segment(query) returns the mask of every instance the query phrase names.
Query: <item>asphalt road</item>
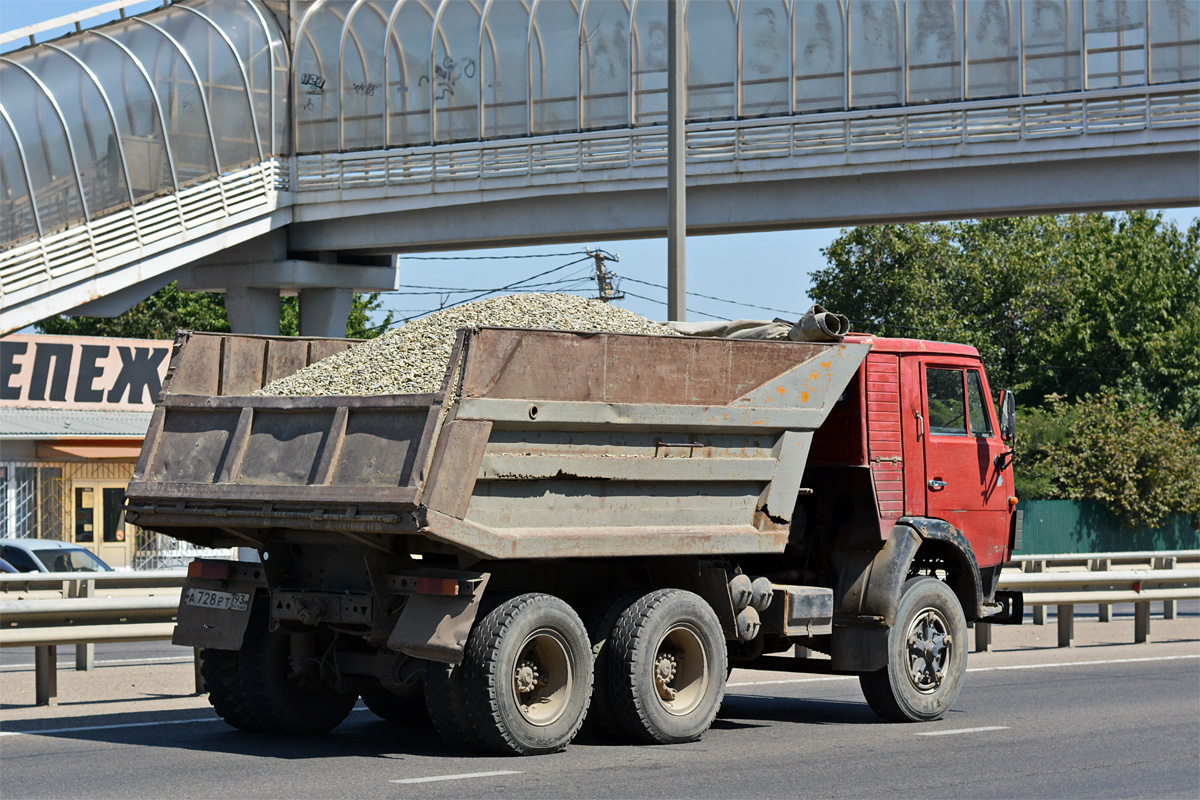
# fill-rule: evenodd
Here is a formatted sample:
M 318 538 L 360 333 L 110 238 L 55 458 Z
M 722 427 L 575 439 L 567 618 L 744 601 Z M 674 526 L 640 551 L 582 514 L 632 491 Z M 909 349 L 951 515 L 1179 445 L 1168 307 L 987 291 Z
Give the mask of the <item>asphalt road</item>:
M 561 754 L 535 758 L 506 758 L 456 752 L 442 746 L 430 729 L 385 723 L 361 708 L 329 736 L 306 738 L 243 734 L 224 726 L 195 698 L 191 708 L 46 718 L 5 719 L 0 737 L 0 797 L 186 798 L 596 797 L 601 798 L 945 797 L 964 798 L 1153 798 L 1200 797 L 1200 656 L 1192 644 L 1015 653 L 1004 659 L 977 658 L 955 709 L 942 721 L 921 725 L 886 724 L 867 709 L 855 679 L 735 672 L 719 720 L 699 743 L 669 747 L 620 746 L 582 738 Z M 157 669 L 187 670 L 182 664 Z

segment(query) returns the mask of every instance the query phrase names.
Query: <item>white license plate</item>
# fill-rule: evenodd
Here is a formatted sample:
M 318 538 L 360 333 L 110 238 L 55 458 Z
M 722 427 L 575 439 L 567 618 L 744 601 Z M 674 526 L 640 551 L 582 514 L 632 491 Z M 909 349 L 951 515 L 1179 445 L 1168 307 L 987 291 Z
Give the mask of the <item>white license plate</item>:
M 188 605 L 223 610 L 244 611 L 248 609 L 250 596 L 248 593 L 233 593 L 192 588 L 188 588 L 184 601 Z

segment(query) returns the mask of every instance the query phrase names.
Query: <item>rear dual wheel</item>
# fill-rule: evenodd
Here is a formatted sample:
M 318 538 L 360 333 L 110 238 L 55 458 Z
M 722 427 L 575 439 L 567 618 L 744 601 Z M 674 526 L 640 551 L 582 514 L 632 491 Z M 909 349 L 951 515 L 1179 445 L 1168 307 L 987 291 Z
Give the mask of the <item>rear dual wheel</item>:
M 590 644 L 584 624 L 570 606 L 557 597 L 539 593 L 522 594 L 499 605 L 477 621 L 466 646 L 463 665 L 446 671 L 452 682 L 455 674 L 461 670 L 461 694 L 468 736 L 489 749 L 505 754 L 528 755 L 556 752 L 565 748 L 578 732 L 586 714 L 592 689 L 593 674 Z
M 723 631 L 713 609 L 698 595 L 681 589 L 663 589 L 642 595 L 620 614 L 604 647 L 607 698 L 618 729 L 632 740 L 656 745 L 695 741 L 711 726 L 723 700 L 727 671 L 727 658 Z
M 289 661 L 290 638 L 284 631 L 268 631 L 268 612 L 266 603 L 260 602 L 253 607 L 240 651 L 205 650 L 202 654 L 202 674 L 209 688 L 209 699 L 219 715 L 234 727 L 245 730 L 295 734 L 323 733 L 337 726 L 346 718 L 357 699 L 356 694 L 338 692 L 315 674 L 294 671 Z

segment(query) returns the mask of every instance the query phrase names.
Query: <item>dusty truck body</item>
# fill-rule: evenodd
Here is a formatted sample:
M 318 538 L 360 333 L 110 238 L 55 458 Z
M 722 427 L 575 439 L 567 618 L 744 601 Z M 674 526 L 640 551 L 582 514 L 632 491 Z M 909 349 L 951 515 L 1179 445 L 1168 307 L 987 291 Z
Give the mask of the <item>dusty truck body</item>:
M 969 620 L 1020 622 L 1020 597 L 995 592 L 999 571 L 1019 536 L 1011 467 L 1011 396 L 1006 393 L 998 420 L 978 353 L 962 345 L 851 336 L 841 343 L 805 343 L 484 328 L 459 332 L 441 392 L 409 395 L 294 397 L 250 396 L 260 387 L 353 342 L 181 333 L 127 498 L 130 522 L 205 546 L 255 548 L 262 562 L 194 561 L 181 603 L 176 643 L 204 648 L 204 673 L 216 711 L 237 728 L 317 732 L 339 724 L 359 696 L 379 715 L 397 720 L 428 715 L 447 741 L 525 755 L 562 749 L 584 723 L 634 741 L 667 743 L 694 740 L 709 726 L 721 702 L 728 667 L 859 674 L 866 700 L 882 716 L 896 720 L 935 719 L 950 707 L 963 683 Z M 796 645 L 821 657 L 782 657 Z

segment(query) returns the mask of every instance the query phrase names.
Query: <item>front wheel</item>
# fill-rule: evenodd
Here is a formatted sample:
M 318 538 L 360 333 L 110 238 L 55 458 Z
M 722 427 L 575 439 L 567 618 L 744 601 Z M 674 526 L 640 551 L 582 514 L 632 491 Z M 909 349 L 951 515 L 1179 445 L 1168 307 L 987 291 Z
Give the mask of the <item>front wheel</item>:
M 936 578 L 919 577 L 908 580 L 903 588 L 895 623 L 888 633 L 888 665 L 877 671 L 860 675 L 860 684 L 867 702 L 876 713 L 888 720 L 897 722 L 937 720 L 949 710 L 961 690 L 966 670 L 967 644 L 966 621 L 960 602 L 948 586 Z

